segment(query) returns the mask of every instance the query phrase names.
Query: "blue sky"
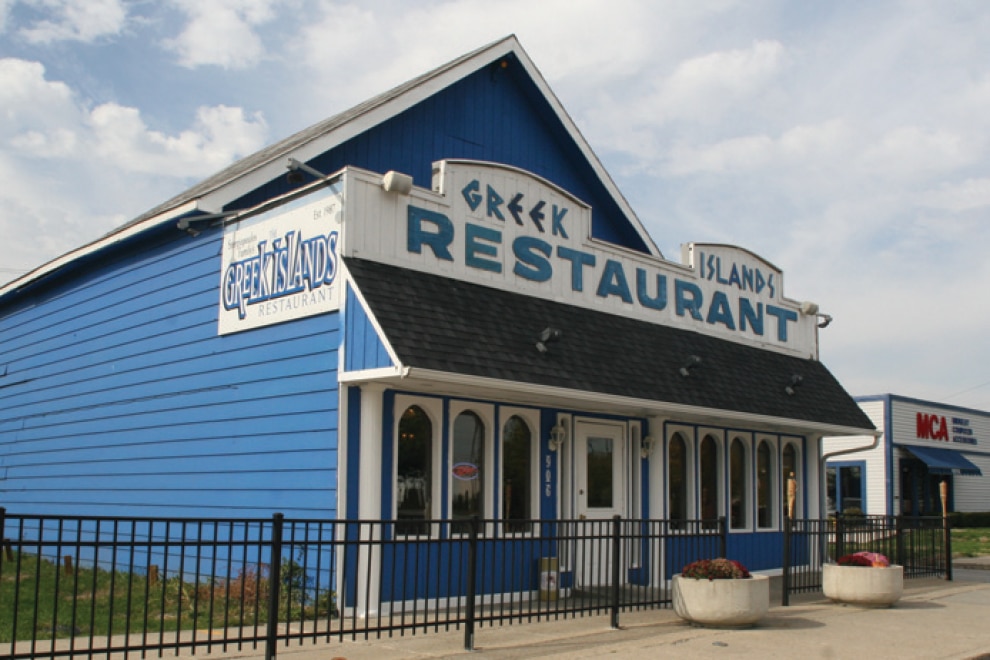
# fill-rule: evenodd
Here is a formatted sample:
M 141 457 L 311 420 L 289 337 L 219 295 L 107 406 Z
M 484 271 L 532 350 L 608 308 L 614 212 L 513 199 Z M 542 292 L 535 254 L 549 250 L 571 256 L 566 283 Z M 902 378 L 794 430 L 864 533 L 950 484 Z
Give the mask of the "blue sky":
M 784 270 L 788 297 L 815 301 L 836 320 L 821 333 L 821 357 L 852 394 L 894 393 L 990 411 L 990 131 L 990 5 L 982 1 L 872 2 L 559 0 L 322 2 L 305 0 L 0 0 L 0 268 L 0 282 L 15 277 L 124 223 L 229 163 L 481 45 L 515 33 L 668 258 L 680 261 L 680 245 L 689 241 L 733 243 L 757 253 Z

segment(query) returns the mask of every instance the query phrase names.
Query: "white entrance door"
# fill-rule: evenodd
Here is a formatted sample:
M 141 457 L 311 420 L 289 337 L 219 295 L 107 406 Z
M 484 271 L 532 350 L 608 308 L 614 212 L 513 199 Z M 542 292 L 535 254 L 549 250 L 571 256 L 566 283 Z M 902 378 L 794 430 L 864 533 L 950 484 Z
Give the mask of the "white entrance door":
M 628 486 L 623 476 L 626 457 L 625 425 L 619 424 L 579 422 L 575 427 L 574 466 L 575 507 L 580 529 L 578 533 L 580 537 L 595 536 L 600 538 L 585 538 L 576 543 L 575 576 L 578 586 L 602 586 L 611 584 L 612 542 L 608 532 L 613 528 L 609 522 L 616 515 L 625 516 Z M 620 575 L 626 568 L 621 566 Z

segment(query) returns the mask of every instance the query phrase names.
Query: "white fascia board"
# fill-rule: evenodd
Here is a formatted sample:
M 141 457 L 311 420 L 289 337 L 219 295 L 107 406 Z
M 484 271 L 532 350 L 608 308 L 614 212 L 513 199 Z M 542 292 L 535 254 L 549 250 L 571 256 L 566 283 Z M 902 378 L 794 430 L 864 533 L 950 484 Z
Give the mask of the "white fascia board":
M 787 433 L 806 435 L 811 433 L 838 436 L 850 436 L 873 435 L 873 430 L 763 415 L 642 399 L 527 383 L 512 382 L 489 378 L 407 367 L 404 378 L 443 384 L 454 388 L 474 386 L 492 390 L 508 390 L 515 394 L 524 394 L 534 397 L 566 401 L 568 405 L 576 407 L 588 406 L 596 410 L 625 411 L 629 414 L 647 417 L 654 415 L 677 416 L 688 418 L 704 418 L 705 422 L 717 423 L 722 426 L 744 425 L 752 427 L 788 428 Z
M 113 231 L 98 239 L 64 254 L 9 282 L 0 288 L 0 299 L 13 292 L 45 276 L 78 259 L 126 240 L 149 229 L 195 211 L 202 210 L 197 200 L 192 200 L 184 204 L 125 228 Z
M 377 381 L 394 378 L 405 378 L 408 372 L 408 368 L 401 367 L 390 367 L 353 371 L 340 371 L 338 377 L 338 382 L 345 384 L 357 384 Z

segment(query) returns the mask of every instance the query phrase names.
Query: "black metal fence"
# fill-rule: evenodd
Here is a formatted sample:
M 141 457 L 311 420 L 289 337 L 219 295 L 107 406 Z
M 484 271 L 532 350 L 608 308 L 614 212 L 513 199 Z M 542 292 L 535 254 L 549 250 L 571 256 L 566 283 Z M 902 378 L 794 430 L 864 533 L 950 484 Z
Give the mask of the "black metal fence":
M 726 555 L 726 520 L 539 520 L 506 522 L 480 519 L 428 521 L 411 526 L 405 521 L 348 521 L 265 519 L 216 519 L 212 520 L 11 515 L 0 509 L 0 658 L 74 657 L 171 651 L 263 649 L 273 659 L 279 646 L 463 629 L 466 649 L 473 648 L 476 627 L 608 613 L 617 628 L 621 611 L 671 606 L 669 579 L 687 562 Z
M 891 563 L 903 565 L 905 578 L 931 577 L 952 580 L 950 528 L 945 518 L 938 517 L 878 516 L 838 516 L 828 519 L 785 519 L 784 532 L 782 605 L 788 605 L 790 594 L 822 591 L 822 564 L 835 563 L 840 557 L 862 551 L 873 552 L 885 555 Z
M 12 515 L 0 510 L 0 658 L 52 658 L 173 651 L 264 649 L 267 657 L 292 644 L 457 630 L 464 632 L 465 648 L 473 648 L 475 628 L 606 613 L 617 628 L 621 611 L 671 606 L 670 578 L 690 561 L 727 555 L 726 519 L 677 521 L 633 519 L 497 521 L 492 520 L 386 521 L 285 520 L 279 513 L 269 519 L 165 519 Z M 905 577 L 952 577 L 949 529 L 942 518 L 843 516 L 827 520 L 785 520 L 783 540 L 783 605 L 792 593 L 821 591 L 821 565 L 856 551 L 879 552 L 904 567 Z

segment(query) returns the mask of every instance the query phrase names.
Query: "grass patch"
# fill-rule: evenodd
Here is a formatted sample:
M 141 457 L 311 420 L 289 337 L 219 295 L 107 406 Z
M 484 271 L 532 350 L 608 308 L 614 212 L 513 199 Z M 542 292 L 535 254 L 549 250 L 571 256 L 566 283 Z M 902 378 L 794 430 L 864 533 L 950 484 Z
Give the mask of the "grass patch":
M 106 636 L 128 633 L 158 633 L 185 630 L 264 625 L 268 621 L 269 579 L 250 568 L 233 578 L 193 581 L 174 576 L 155 581 L 145 574 L 80 567 L 69 571 L 49 560 L 35 555 L 14 553 L 12 560 L 3 559 L 0 574 L 0 643 L 18 640 L 65 638 L 75 636 Z M 291 605 L 284 596 L 279 604 L 278 620 L 323 618 L 335 614 L 333 592 L 301 588 L 304 579 L 297 564 L 290 561 L 284 567 L 283 590 L 294 594 Z
M 952 552 L 954 557 L 973 557 L 990 555 L 990 528 L 954 528 L 951 530 L 952 546 Z

